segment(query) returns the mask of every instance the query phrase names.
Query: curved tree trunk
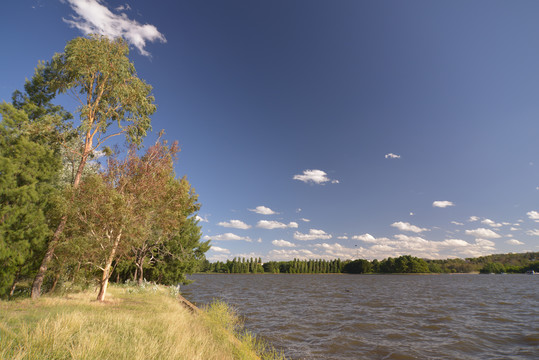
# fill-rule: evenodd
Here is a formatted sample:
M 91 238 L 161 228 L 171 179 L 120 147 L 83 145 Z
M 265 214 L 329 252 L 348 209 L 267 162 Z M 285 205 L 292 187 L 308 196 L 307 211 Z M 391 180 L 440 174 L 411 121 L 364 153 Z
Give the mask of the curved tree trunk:
M 32 286 L 31 295 L 31 299 L 37 299 L 41 294 L 41 289 L 48 266 L 53 257 L 55 249 L 59 241 L 59 238 L 66 224 L 67 220 L 67 216 L 65 214 L 61 219 L 60 223 L 57 228 L 53 236 L 48 245 L 48 247 Z
M 112 266 L 118 246 L 119 245 L 122 233 L 121 229 L 114 241 L 114 243 L 108 258 L 104 267 L 101 282 L 100 290 L 98 294 L 97 300 L 101 302 L 105 300 L 106 291 L 108 286 L 108 282 L 110 275 L 110 270 Z

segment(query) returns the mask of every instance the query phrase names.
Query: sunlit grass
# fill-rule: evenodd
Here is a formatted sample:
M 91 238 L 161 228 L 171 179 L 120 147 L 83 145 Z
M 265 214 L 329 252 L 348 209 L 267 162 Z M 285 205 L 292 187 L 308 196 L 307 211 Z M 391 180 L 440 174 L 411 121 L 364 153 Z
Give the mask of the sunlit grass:
M 265 359 L 278 359 L 283 357 L 250 335 L 242 332 L 238 318 L 226 304 L 218 302 L 211 305 L 199 315 L 191 313 L 185 309 L 167 288 L 154 286 L 143 290 L 131 287 L 111 286 L 105 303 L 95 302 L 96 293 L 86 292 L 60 297 L 43 297 L 37 301 L 23 300 L 8 302 L 0 302 L 0 359 L 194 359 L 257 359 L 256 351 Z M 237 338 L 232 334 L 241 330 Z

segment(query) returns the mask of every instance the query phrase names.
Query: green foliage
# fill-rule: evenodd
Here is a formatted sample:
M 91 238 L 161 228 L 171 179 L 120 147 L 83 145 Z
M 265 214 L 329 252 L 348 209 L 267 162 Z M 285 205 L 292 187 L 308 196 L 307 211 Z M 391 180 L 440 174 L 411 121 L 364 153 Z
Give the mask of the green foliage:
M 480 273 L 485 274 L 493 273 L 495 274 L 499 274 L 505 272 L 505 268 L 503 264 L 495 262 L 495 263 L 490 262 L 488 263 L 487 263 L 481 268 Z
M 346 263 L 343 270 L 343 271 L 347 273 L 352 273 L 359 274 L 370 273 L 372 270 L 372 264 L 367 260 L 359 259 Z
M 150 94 L 152 87 L 137 77 L 134 65 L 130 62 L 128 57 L 129 49 L 127 44 L 121 37 L 111 40 L 105 36 L 94 35 L 89 38 L 79 37 L 68 42 L 63 53 L 55 55 L 51 64 L 54 75 L 49 83 L 51 90 L 62 93 L 70 92 L 80 101 L 78 110 L 81 122 L 80 131 L 83 136 L 93 136 L 97 134 L 97 147 L 111 135 L 103 136 L 111 124 L 116 123 L 121 133 L 125 133 L 129 141 L 139 145 L 150 128 L 150 115 L 155 112 L 154 97 Z
M 303 260 L 295 259 L 291 261 L 271 261 L 263 263 L 263 270 L 267 273 L 343 273 L 354 273 L 358 274 L 369 273 L 461 273 L 478 272 L 488 259 L 497 259 L 502 261 L 504 267 L 502 271 L 516 273 L 523 273 L 529 270 L 539 271 L 539 253 L 533 253 L 492 255 L 484 257 L 465 259 L 426 260 L 407 255 L 396 258 L 389 257 L 381 261 L 375 259 L 371 261 L 362 259 L 354 260 L 342 260 L 338 259 L 330 260 Z M 253 273 L 242 266 L 243 260 L 234 258 L 225 262 L 208 263 L 203 271 L 222 273 Z M 262 259 L 257 260 L 262 265 Z
M 36 259 L 43 251 L 47 240 L 51 233 L 50 228 L 54 219 L 51 215 L 47 220 L 46 213 L 52 214 L 56 192 L 55 185 L 61 165 L 58 156 L 58 145 L 50 141 L 56 136 L 56 129 L 47 117 L 30 120 L 26 112 L 6 103 L 1 103 L 0 108 L 2 119 L 0 126 L 0 296 L 6 296 L 16 280 L 29 276 L 36 267 Z

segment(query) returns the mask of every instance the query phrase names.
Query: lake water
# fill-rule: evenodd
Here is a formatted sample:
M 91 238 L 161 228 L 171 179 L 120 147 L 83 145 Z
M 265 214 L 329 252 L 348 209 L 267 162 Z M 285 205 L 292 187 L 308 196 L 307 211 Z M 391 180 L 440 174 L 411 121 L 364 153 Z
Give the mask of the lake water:
M 293 359 L 539 359 L 539 276 L 525 275 L 291 275 L 241 275 L 201 274 L 190 277 L 196 282 L 182 288 L 182 295 L 199 305 L 210 303 L 214 299 L 224 300 L 244 318 L 247 329 L 268 341 Z

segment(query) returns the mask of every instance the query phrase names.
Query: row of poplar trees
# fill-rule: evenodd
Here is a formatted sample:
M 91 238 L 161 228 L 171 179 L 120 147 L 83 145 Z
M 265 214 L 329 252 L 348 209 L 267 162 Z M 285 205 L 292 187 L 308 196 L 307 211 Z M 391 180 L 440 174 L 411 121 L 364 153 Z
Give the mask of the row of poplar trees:
M 176 142 L 170 145 L 160 137 L 152 147 L 142 150 L 142 141 L 150 127 L 150 117 L 156 109 L 150 86 L 137 76 L 133 63 L 128 58 L 129 48 L 124 40 L 93 35 L 74 39 L 68 42 L 63 53 L 56 54 L 51 61 L 39 63 L 32 78 L 26 81 L 23 91 L 15 91 L 11 103 L 1 102 L 0 149 L 0 297 L 11 297 L 25 283 L 30 286 L 31 298 L 37 298 L 46 290 L 53 290 L 58 283 L 94 282 L 99 286 L 98 301 L 104 301 L 109 279 L 114 272 L 118 281 L 128 276 L 140 282 L 148 276 L 163 283 L 176 284 L 185 280 L 184 274 L 192 271 L 210 247 L 209 242 L 200 242 L 201 231 L 194 216 L 200 207 L 196 194 L 186 178 L 176 178 L 173 167 L 180 150 Z M 77 101 L 78 122 L 62 107 L 51 103 L 58 94 L 67 94 Z M 105 142 L 116 135 L 125 138 L 126 149 L 110 151 Z

